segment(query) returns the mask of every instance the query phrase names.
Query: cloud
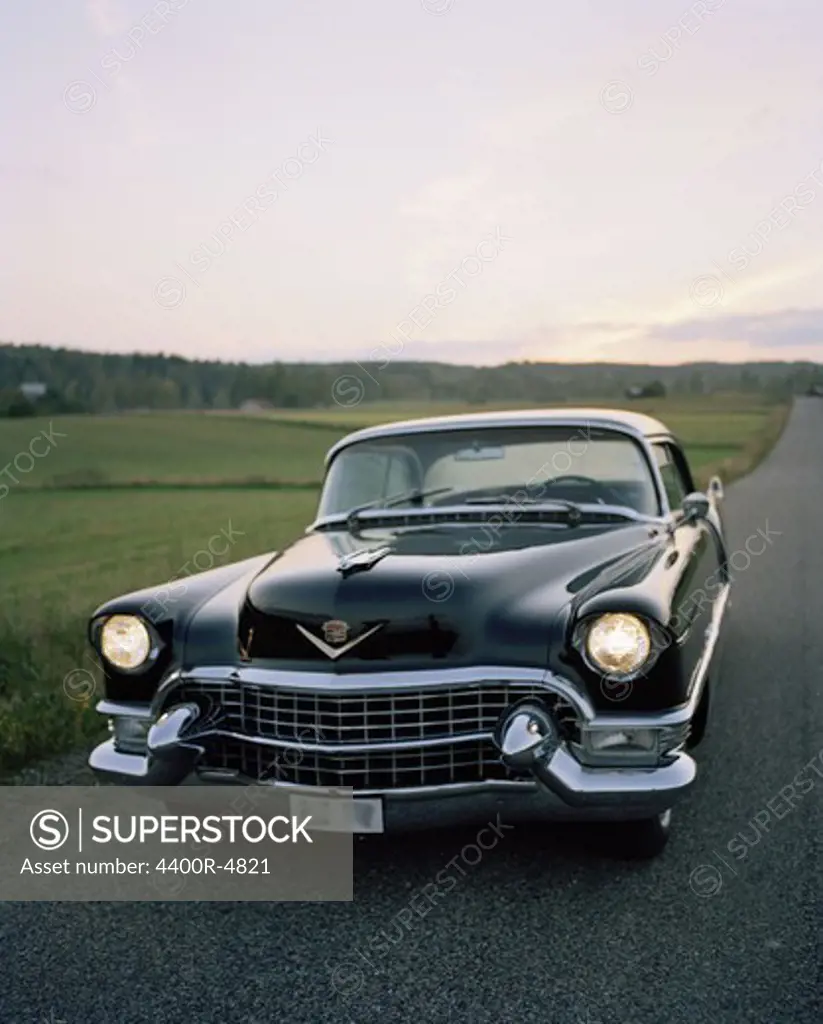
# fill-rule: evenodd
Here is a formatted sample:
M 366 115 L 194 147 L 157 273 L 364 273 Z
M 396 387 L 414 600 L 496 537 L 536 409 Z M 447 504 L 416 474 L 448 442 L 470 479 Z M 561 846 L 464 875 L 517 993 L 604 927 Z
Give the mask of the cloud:
M 772 350 L 777 358 L 800 358 L 823 354 L 823 308 L 786 309 L 763 313 L 734 314 L 652 322 L 592 321 L 548 327 L 510 343 L 511 358 L 524 358 L 569 361 L 658 361 L 666 350 L 668 362 L 673 354 L 664 347 L 673 342 L 679 359 L 687 360 L 718 357 L 732 361 L 749 359 L 753 352 Z
M 129 24 L 127 16 L 118 0 L 86 0 L 85 11 L 87 19 L 92 28 L 97 34 L 106 38 L 119 35 L 128 30 Z
M 729 315 L 706 319 L 691 319 L 677 323 L 648 328 L 646 334 L 649 340 L 655 337 L 671 341 L 693 342 L 702 341 L 722 341 L 745 342 L 755 348 L 785 348 L 794 346 L 819 347 L 823 353 L 823 309 L 788 309 L 769 313 Z
M 35 180 L 48 184 L 58 184 L 63 185 L 71 183 L 71 179 L 58 169 L 47 164 L 18 164 L 0 163 L 0 179 L 5 179 L 13 181 L 29 182 Z

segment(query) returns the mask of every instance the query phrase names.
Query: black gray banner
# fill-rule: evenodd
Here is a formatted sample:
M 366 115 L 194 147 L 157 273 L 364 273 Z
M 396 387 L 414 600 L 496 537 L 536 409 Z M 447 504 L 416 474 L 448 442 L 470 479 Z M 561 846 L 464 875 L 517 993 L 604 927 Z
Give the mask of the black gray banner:
M 0 789 L 0 900 L 99 901 L 347 901 L 353 898 L 352 833 L 354 829 L 354 805 L 350 791 L 288 790 L 259 786 L 102 787 L 6 787 Z

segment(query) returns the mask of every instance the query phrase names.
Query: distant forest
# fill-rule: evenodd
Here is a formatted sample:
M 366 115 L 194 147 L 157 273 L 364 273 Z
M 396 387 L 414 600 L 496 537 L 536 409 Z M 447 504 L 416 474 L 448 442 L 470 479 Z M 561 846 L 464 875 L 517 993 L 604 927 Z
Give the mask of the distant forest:
M 654 385 L 657 393 L 663 390 L 672 395 L 707 395 L 719 392 L 743 392 L 777 399 L 823 383 L 822 365 L 805 362 L 697 363 L 668 366 L 625 364 L 569 364 L 524 362 L 492 367 L 478 367 L 428 362 L 271 363 L 263 365 L 198 361 L 163 355 L 110 355 L 48 347 L 0 344 L 0 415 L 72 412 L 113 412 L 138 409 L 233 409 L 253 401 L 283 408 L 351 407 L 361 401 L 458 401 L 481 405 L 493 402 L 555 402 L 570 398 L 576 401 L 623 397 L 630 388 Z M 48 389 L 45 397 L 29 400 L 19 390 L 25 383 L 43 383 Z

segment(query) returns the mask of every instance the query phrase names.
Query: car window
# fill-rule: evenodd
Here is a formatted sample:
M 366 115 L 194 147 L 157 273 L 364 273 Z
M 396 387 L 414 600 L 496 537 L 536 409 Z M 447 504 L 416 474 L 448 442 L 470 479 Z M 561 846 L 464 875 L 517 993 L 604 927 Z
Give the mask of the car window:
M 412 472 L 412 468 L 409 458 L 402 454 L 395 453 L 390 455 L 386 479 L 386 497 L 408 492 L 420 486 L 420 482 Z
M 367 503 L 417 489 L 428 492 L 424 505 L 460 504 L 465 497 L 498 496 L 504 501 L 524 488 L 533 490 L 539 498 L 625 506 L 644 514 L 655 515 L 660 511 L 650 466 L 641 446 L 631 437 L 605 429 L 553 425 L 549 427 L 494 427 L 413 433 L 354 443 L 339 453 L 330 466 L 321 496 L 319 516 L 338 514 Z
M 648 468 L 640 448 L 632 442 L 621 439 L 592 442 L 547 439 L 528 443 L 510 444 L 495 450 L 489 449 L 490 457 L 470 459 L 462 450 L 448 453 L 431 464 L 425 474 L 424 488 L 428 490 L 448 484 L 460 489 L 469 489 L 515 481 L 522 484 L 531 479 L 535 482 L 562 476 L 583 476 L 606 483 L 641 480 L 648 476 Z
M 337 500 L 341 509 L 349 509 L 368 502 L 381 500 L 412 489 L 418 485 L 413 478 L 409 458 L 392 450 L 368 449 L 364 447 L 348 454 L 344 473 L 337 476 Z
M 347 465 L 347 473 L 339 480 L 339 499 L 342 507 L 349 507 L 377 499 L 385 495 L 385 479 L 388 460 L 384 453 L 365 450 L 353 453 Z
M 671 509 L 676 510 L 682 507 L 683 499 L 688 492 L 688 484 L 682 474 L 669 444 L 661 443 L 653 445 L 654 452 L 656 460 Z

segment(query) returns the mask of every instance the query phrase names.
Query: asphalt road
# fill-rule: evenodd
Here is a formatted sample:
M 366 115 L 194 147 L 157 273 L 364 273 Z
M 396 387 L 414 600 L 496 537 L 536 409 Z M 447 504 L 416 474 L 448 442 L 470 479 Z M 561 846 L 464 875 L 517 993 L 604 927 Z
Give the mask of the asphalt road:
M 596 849 L 603 836 L 587 829 L 516 827 L 481 857 L 460 851 L 475 839 L 474 829 L 357 843 L 356 899 L 353 904 L 0 904 L 0 1021 L 81 1024 L 297 1022 L 463 1022 L 543 1021 L 564 1024 L 740 1022 L 810 1024 L 823 1020 L 823 867 L 821 863 L 823 768 L 823 400 L 800 400 L 774 453 L 754 474 L 730 488 L 725 506 L 736 572 L 723 673 L 696 790 L 675 814 L 673 836 L 663 857 L 646 865 L 615 862 Z M 445 869 L 456 882 L 424 916 L 402 914 L 412 896 Z M 801 771 L 803 782 L 786 791 Z

